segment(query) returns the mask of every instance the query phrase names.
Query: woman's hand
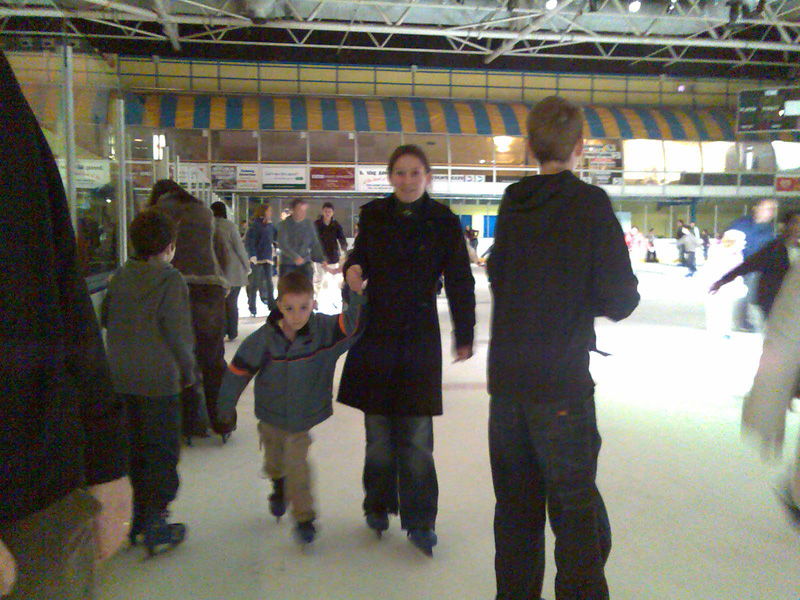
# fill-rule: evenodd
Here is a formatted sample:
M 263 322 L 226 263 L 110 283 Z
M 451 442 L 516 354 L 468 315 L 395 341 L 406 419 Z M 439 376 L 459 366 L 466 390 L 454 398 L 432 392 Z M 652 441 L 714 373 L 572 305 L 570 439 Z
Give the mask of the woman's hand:
M 345 277 L 347 283 L 351 289 L 353 291 L 360 294 L 363 290 L 365 283 L 363 277 L 363 271 L 360 265 L 355 264 L 350 266 L 347 270 Z
M 102 505 L 102 510 L 95 518 L 95 532 L 98 548 L 98 560 L 105 560 L 112 556 L 123 544 L 130 528 L 130 521 L 132 510 L 132 488 L 127 476 L 107 483 L 93 486 L 88 490 Z
M 466 345 L 460 346 L 456 348 L 456 357 L 454 362 L 461 362 L 467 360 L 473 356 L 473 344 Z
M 301 266 L 306 262 L 303 258 L 298 256 L 294 261 L 295 265 L 300 266 Z
M 15 559 L 2 541 L 0 539 L 0 597 L 10 594 L 16 581 L 17 572 Z

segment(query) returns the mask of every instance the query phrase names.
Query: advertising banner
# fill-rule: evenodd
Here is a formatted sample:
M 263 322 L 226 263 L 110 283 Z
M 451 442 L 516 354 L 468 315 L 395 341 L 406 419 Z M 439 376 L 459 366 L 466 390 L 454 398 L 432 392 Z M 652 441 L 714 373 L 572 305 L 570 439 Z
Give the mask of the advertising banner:
M 76 189 L 95 189 L 108 184 L 111 180 L 109 160 L 98 160 L 85 159 L 77 161 L 76 168 Z M 66 163 L 65 159 L 58 159 L 57 164 L 63 181 L 66 183 Z
M 389 182 L 387 176 L 387 171 L 386 167 L 374 166 L 376 167 L 360 167 L 357 174 L 356 185 L 357 191 L 366 192 L 388 193 L 392 191 L 392 187 Z
M 213 189 L 222 190 L 233 190 L 237 189 L 237 166 L 229 164 L 227 165 L 218 165 L 211 165 L 211 181 Z
M 177 180 L 180 185 L 186 188 L 198 186 L 206 186 L 210 183 L 209 166 L 204 163 L 180 163 L 178 167 L 178 175 Z
M 307 189 L 307 167 L 298 165 L 265 165 L 261 167 L 261 189 L 266 190 L 285 190 L 294 189 L 303 190 Z
M 796 192 L 800 192 L 800 177 L 794 177 L 780 176 L 776 178 L 775 187 L 776 191 L 784 193 Z
M 237 165 L 236 186 L 236 190 L 255 191 L 262 189 L 261 174 L 261 167 L 258 165 Z
M 355 189 L 355 169 L 347 167 L 310 167 L 310 189 L 321 191 L 351 191 Z

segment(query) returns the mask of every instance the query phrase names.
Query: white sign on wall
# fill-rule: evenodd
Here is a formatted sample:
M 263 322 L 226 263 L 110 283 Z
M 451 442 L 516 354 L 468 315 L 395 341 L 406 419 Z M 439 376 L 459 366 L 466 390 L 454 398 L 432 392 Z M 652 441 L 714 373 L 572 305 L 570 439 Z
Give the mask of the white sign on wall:
M 366 192 L 392 192 L 392 187 L 388 180 L 387 171 L 386 167 L 360 167 L 357 172 L 356 177 L 356 190 Z
M 204 186 L 210 184 L 209 165 L 202 163 L 180 163 L 178 167 L 178 184 L 186 188 L 198 186 Z
M 308 189 L 308 170 L 306 166 L 296 165 L 262 165 L 261 170 L 261 189 L 265 190 Z
M 98 160 L 85 159 L 77 161 L 76 168 L 76 189 L 95 189 L 108 184 L 111 180 L 109 160 Z M 58 159 L 57 162 L 62 181 L 66 184 L 66 163 L 65 159 Z
M 237 168 L 237 189 L 241 190 L 252 191 L 261 190 L 261 167 L 258 165 L 247 166 L 239 165 Z

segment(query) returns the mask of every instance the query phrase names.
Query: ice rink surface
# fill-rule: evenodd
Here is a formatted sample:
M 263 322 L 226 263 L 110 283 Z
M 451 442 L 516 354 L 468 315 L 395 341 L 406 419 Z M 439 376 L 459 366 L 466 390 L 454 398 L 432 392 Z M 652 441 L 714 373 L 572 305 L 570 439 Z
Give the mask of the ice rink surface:
M 632 317 L 619 324 L 598 320 L 598 347 L 612 356 L 591 358 L 602 443 L 598 479 L 612 523 L 613 547 L 606 571 L 613 599 L 630 600 L 795 600 L 800 597 L 800 532 L 789 523 L 771 489 L 782 477 L 781 465 L 763 466 L 739 437 L 740 406 L 756 368 L 760 349 L 760 335 L 736 333 L 728 340 L 714 337 L 704 329 L 703 301 L 707 282 L 700 276 L 687 280 L 679 268 L 665 267 L 639 272 L 642 303 Z M 477 354 L 467 363 L 455 364 L 446 355 L 444 373 L 445 416 L 435 419 L 435 452 L 440 488 L 437 547 L 431 560 L 412 548 L 395 517 L 381 541 L 365 527 L 362 514 L 363 415 L 337 404 L 333 418 L 314 429 L 312 450 L 321 535 L 310 550 L 302 553 L 293 539 L 288 513 L 278 524 L 267 509 L 268 482 L 261 478 L 251 385 L 239 401 L 239 428 L 224 447 L 217 435 L 183 450 L 180 467 L 182 486 L 173 507 L 175 519 L 188 523 L 188 541 L 170 552 L 147 561 L 141 548 L 123 550 L 102 572 L 99 599 L 347 600 L 351 599 L 486 600 L 494 598 L 492 517 L 494 508 L 487 445 L 488 400 L 485 370 L 489 334 L 490 298 L 484 272 L 475 267 L 478 302 Z M 239 341 L 263 323 L 264 312 L 241 318 L 239 339 L 225 345 L 228 360 L 233 356 Z M 445 347 L 449 346 L 450 324 L 445 299 L 438 301 Z M 544 597 L 553 600 L 554 565 L 550 546 Z M 799 419 L 791 414 L 786 459 L 794 452 Z M 248 315 L 243 290 L 240 313 Z

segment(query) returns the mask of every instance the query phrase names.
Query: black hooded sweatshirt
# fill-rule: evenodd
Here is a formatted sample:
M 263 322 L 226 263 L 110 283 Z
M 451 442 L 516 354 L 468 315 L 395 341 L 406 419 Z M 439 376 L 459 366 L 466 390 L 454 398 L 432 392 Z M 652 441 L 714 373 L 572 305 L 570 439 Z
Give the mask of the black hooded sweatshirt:
M 569 170 L 556 174 L 527 177 L 507 188 L 499 210 L 494 247 L 488 262 L 488 271 L 494 302 L 488 365 L 489 391 L 492 396 L 522 402 L 540 403 L 584 398 L 593 393 L 594 385 L 589 372 L 589 351 L 595 346 L 594 317 L 604 316 L 616 321 L 629 316 L 638 304 L 637 280 L 633 273 L 623 233 L 607 195 L 601 188 L 584 183 Z

